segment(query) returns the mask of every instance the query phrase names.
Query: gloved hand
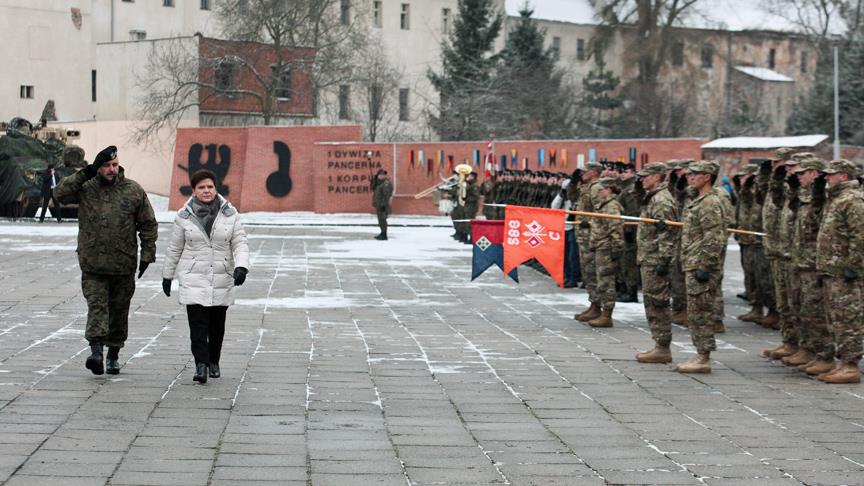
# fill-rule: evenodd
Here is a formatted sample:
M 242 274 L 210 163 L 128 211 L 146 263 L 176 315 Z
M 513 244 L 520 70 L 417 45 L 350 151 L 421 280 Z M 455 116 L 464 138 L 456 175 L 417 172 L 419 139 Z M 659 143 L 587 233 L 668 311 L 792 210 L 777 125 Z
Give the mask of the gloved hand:
M 85 167 L 82 171 L 90 179 L 96 176 L 98 169 L 110 160 L 113 160 L 116 155 L 117 149 L 114 145 L 107 147 L 98 153 L 91 164 Z
M 241 286 L 245 282 L 248 271 L 245 267 L 236 267 L 233 274 L 234 282 L 234 286 Z
M 697 269 L 695 272 L 695 278 L 697 282 L 701 283 L 705 283 L 709 281 L 710 280 L 710 276 L 709 272 L 706 271 L 701 269 Z
M 667 258 L 663 260 L 661 260 L 655 268 L 655 274 L 662 277 L 669 275 L 670 271 L 670 262 Z
M 667 229 L 667 225 L 664 218 L 660 218 L 655 224 L 657 231 L 662 232 L 666 230 Z
M 590 224 L 587 219 L 582 219 L 579 224 L 579 227 L 582 229 L 588 229 L 590 228 Z
M 845 283 L 849 283 L 853 282 L 859 278 L 859 275 L 857 271 L 850 269 L 845 269 L 843 272 L 843 276 Z
M 772 162 L 769 160 L 765 160 L 760 165 L 759 173 L 767 177 L 771 172 L 771 170 Z
M 140 261 L 139 266 L 138 279 L 140 279 L 146 270 L 149 266 L 150 262 Z
M 162 282 L 162 286 L 163 292 L 166 296 L 170 297 L 172 280 L 163 278 Z

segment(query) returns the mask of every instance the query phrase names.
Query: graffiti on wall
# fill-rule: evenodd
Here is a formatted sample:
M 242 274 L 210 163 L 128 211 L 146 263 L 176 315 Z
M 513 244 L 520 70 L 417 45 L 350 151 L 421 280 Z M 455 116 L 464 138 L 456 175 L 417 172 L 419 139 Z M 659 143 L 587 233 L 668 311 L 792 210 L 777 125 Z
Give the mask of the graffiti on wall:
M 277 157 L 277 170 L 269 175 L 266 181 L 266 188 L 269 194 L 275 197 L 280 198 L 286 196 L 291 192 L 293 185 L 290 173 L 291 161 L 291 151 L 286 143 L 279 141 L 274 141 L 273 146 L 273 150 Z

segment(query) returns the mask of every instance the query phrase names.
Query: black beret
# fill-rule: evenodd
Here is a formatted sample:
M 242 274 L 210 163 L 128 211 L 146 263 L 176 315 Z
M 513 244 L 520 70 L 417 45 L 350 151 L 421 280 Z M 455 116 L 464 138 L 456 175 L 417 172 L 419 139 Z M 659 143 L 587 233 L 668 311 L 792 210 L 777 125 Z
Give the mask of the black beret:
M 117 158 L 117 147 L 112 145 L 107 147 L 98 153 L 95 158 L 93 164 L 102 164 L 108 161 L 113 160 Z

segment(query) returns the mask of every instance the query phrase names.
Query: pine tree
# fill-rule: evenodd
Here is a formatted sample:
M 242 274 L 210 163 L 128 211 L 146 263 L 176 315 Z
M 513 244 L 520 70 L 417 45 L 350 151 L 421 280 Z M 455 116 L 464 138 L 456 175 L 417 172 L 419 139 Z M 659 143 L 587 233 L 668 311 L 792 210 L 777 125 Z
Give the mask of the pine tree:
M 605 69 L 605 64 L 601 57 L 597 63 L 597 70 L 591 70 L 583 80 L 583 88 L 584 92 L 582 105 L 589 110 L 591 117 L 587 122 L 591 128 L 592 135 L 603 136 L 608 136 L 610 130 L 616 123 L 615 111 L 622 106 L 625 96 L 613 94 L 620 84 L 620 78 L 610 71 Z
M 439 94 L 440 100 L 439 114 L 431 117 L 431 124 L 443 140 L 474 140 L 488 138 L 489 132 L 486 125 L 490 117 L 489 109 L 494 99 L 493 72 L 497 58 L 492 52 L 495 40 L 500 32 L 503 20 L 501 14 L 495 11 L 493 0 L 459 0 L 458 12 L 449 41 L 442 46 L 443 69 L 441 73 L 429 72 L 428 77 Z

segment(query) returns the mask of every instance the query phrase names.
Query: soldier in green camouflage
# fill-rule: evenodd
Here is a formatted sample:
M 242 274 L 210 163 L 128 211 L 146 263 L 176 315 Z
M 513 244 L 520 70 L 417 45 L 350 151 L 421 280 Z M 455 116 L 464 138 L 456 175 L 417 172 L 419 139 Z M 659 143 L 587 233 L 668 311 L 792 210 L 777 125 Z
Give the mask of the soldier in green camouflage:
M 117 147 L 111 146 L 98 153 L 92 164 L 77 173 L 62 180 L 54 192 L 61 203 L 79 205 L 78 259 L 82 274 L 82 290 L 88 305 L 88 315 L 85 336 L 91 347 L 91 356 L 86 359 L 86 367 L 98 375 L 119 373 L 119 350 L 123 347 L 128 334 L 128 311 L 135 287 L 134 278 L 137 267 L 139 279 L 150 263 L 155 261 L 156 243 L 158 226 L 146 193 L 136 182 L 126 178 L 117 155 Z M 103 367 L 103 345 L 108 345 L 107 366 Z M 138 237 L 141 241 L 140 266 L 138 262 Z
M 612 315 L 616 300 L 616 290 L 615 285 L 618 268 L 624 244 L 623 239 L 623 221 L 619 219 L 596 218 L 591 221 L 589 243 L 589 250 L 594 256 L 594 264 L 596 268 L 596 302 L 600 304 L 601 315 L 587 322 L 593 327 L 613 327 Z M 601 178 L 597 180 L 595 200 L 595 212 L 620 217 L 622 208 L 614 197 L 614 191 L 618 184 L 617 178 Z
M 590 307 L 581 313 L 574 316 L 574 319 L 584 322 L 588 322 L 601 316 L 601 310 L 600 299 L 598 295 L 596 278 L 597 272 L 594 255 L 590 248 L 591 222 L 588 217 L 582 217 L 575 231 L 579 248 L 582 278 L 584 284 L 589 295 Z M 589 161 L 581 175 L 582 182 L 576 207 L 576 211 L 594 212 L 597 187 L 597 182 L 603 166 Z
M 716 280 L 715 285 L 719 290 L 715 297 L 713 317 L 712 321 L 715 333 L 725 333 L 725 325 L 723 321 L 725 315 L 725 310 L 722 290 L 723 270 L 719 272 L 712 273 L 712 278 Z M 717 195 L 723 210 L 724 228 L 734 226 L 735 222 L 734 213 L 734 209 L 729 192 L 720 186 L 714 186 L 713 190 Z M 727 250 L 727 246 L 723 245 L 721 253 L 721 261 L 720 268 L 724 269 Z
M 738 234 L 734 236 L 740 247 L 741 264 L 744 275 L 745 294 L 751 306 L 751 311 L 736 318 L 743 321 L 752 321 L 757 318 L 763 317 L 762 310 L 763 306 L 760 300 L 755 264 L 755 245 L 761 242 L 759 236 Z M 739 185 L 738 202 L 736 210 L 736 226 L 741 229 L 754 231 L 750 225 L 755 202 L 754 181 L 754 175 L 758 169 L 757 165 L 748 164 L 741 168 L 736 176 Z
M 617 279 L 620 290 L 617 301 L 624 302 L 638 302 L 637 296 L 640 277 L 637 262 L 637 235 L 638 225 L 624 225 L 624 245 Z M 617 200 L 621 206 L 623 215 L 632 216 L 638 216 L 640 209 L 640 186 L 636 185 L 635 169 L 632 164 L 627 164 L 619 176 L 621 183 L 621 192 L 617 195 Z
M 686 176 L 688 183 L 696 192 L 695 198 L 688 203 L 684 216 L 684 226 L 681 239 L 681 249 L 682 269 L 685 275 L 685 285 L 687 296 L 687 318 L 693 343 L 698 353 L 695 357 L 677 366 L 676 371 L 683 373 L 711 373 L 710 354 L 716 348 L 713 323 L 716 297 L 720 289 L 716 286 L 719 280 L 712 275 L 723 271 L 722 252 L 727 243 L 726 221 L 723 204 L 713 186 L 719 171 L 719 164 L 714 161 L 699 161 L 689 165 Z
M 822 275 L 827 317 L 833 333 L 836 352 L 841 364 L 831 371 L 817 375 L 818 380 L 828 383 L 860 383 L 859 361 L 864 353 L 862 338 L 864 322 L 864 290 L 861 277 L 864 273 L 864 196 L 856 179 L 860 174 L 859 168 L 847 160 L 836 160 L 829 163 L 825 171 L 828 188 L 828 201 L 824 211 L 817 240 L 816 269 Z
M 759 302 L 769 310 L 764 317 L 754 316 L 753 321 L 761 326 L 779 330 L 779 315 L 777 311 L 774 286 L 770 263 L 765 253 L 764 238 L 758 238 L 754 244 L 754 264 L 756 280 L 755 285 L 759 293 Z M 764 161 L 760 165 L 754 180 L 752 189 L 754 196 L 748 227 L 751 231 L 764 232 L 763 211 L 769 192 L 769 184 L 771 177 L 772 161 Z
M 669 189 L 676 201 L 679 217 L 683 220 L 688 201 L 692 199 L 692 188 L 687 184 L 686 175 L 687 167 L 694 161 L 687 159 L 666 162 L 670 169 L 669 180 Z M 682 267 L 679 242 L 673 264 L 671 276 L 672 316 L 672 322 L 676 324 L 687 325 L 685 278 Z
M 672 361 L 670 346 L 672 337 L 670 305 L 670 274 L 679 239 L 679 228 L 666 225 L 664 221 L 678 221 L 677 205 L 665 181 L 667 168 L 665 164 L 656 163 L 645 166 L 639 173 L 645 193 L 640 217 L 661 220 L 656 224 L 639 224 L 637 234 L 638 250 L 637 259 L 642 275 L 645 313 L 655 345 L 654 349 L 636 354 L 637 361 L 644 363 L 668 363 Z
M 379 169 L 371 183 L 373 194 L 372 205 L 376 210 L 377 219 L 380 231 L 379 235 L 374 238 L 378 240 L 388 240 L 387 232 L 388 228 L 387 218 L 391 211 L 391 200 L 393 193 L 393 185 L 389 178 L 387 171 L 383 169 Z

